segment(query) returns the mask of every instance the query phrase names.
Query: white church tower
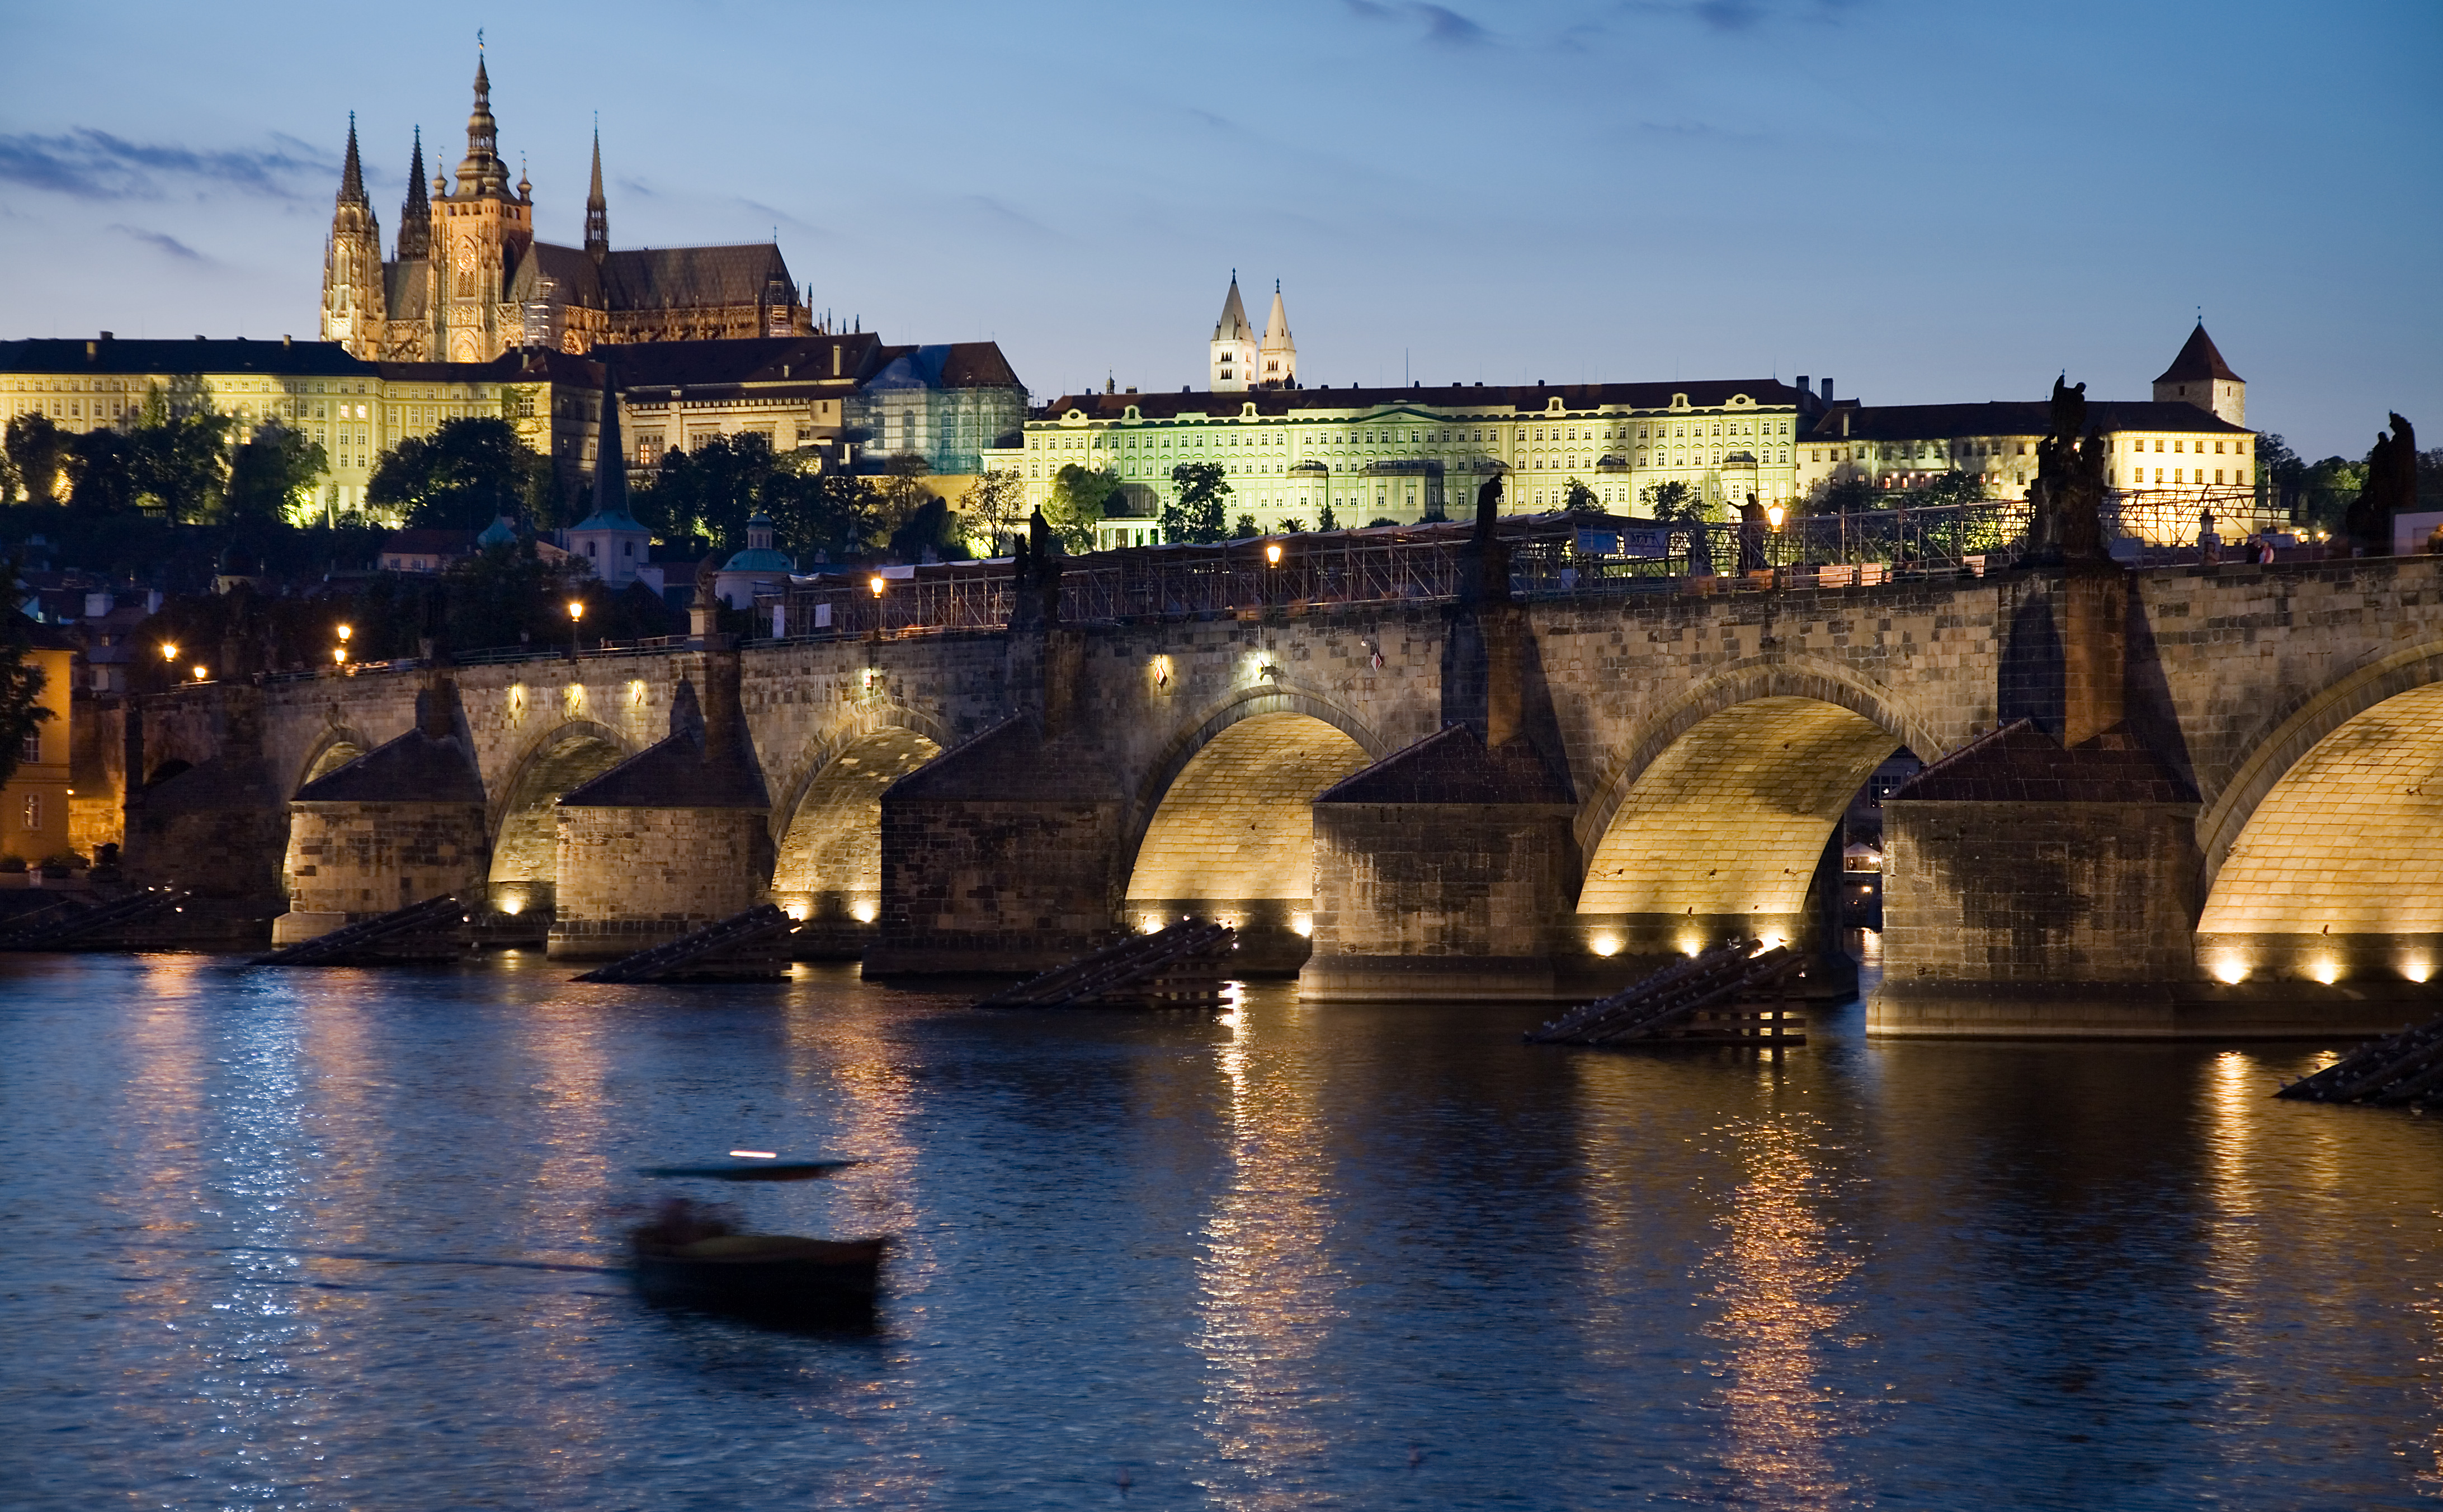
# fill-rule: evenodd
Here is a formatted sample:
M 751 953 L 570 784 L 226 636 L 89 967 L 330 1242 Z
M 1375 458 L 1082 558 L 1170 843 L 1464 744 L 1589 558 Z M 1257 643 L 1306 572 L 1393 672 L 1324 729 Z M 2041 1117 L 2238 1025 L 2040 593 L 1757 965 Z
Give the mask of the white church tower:
M 1295 388 L 1296 357 L 1295 347 L 1286 318 L 1278 280 L 1259 351 L 1259 386 L 1266 389 Z
M 1215 392 L 1245 392 L 1255 386 L 1259 345 L 1244 311 L 1234 269 L 1225 303 L 1211 341 L 1210 390 Z

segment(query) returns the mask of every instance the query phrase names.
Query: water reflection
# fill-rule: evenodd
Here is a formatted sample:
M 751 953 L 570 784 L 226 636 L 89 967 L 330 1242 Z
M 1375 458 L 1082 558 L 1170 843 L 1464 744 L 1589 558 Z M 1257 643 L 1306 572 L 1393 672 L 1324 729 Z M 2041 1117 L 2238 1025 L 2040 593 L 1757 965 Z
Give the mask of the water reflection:
M 973 1013 L 955 995 L 888 993 L 826 968 L 772 987 L 589 990 L 538 961 L 455 972 L 266 974 L 194 959 L 0 957 L 0 1193 L 19 1278 L 0 1287 L 0 1503 L 28 1508 L 296 1506 L 1069 1507 L 1122 1502 L 1157 1507 L 1959 1504 L 2142 1508 L 2404 1505 L 2443 1493 L 2443 1121 L 2273 1102 L 2264 1094 L 2329 1049 L 1866 1043 L 1837 1018 L 1785 1060 L 1523 1049 L 1503 1015 L 1461 1009 L 1318 1010 L 1259 990 L 1233 1016 Z M 757 1224 L 817 1233 L 892 1229 L 905 1247 L 880 1337 L 854 1341 L 782 1337 L 639 1309 L 614 1277 L 336 1261 L 234 1247 L 608 1260 L 637 1166 L 739 1146 L 869 1156 L 848 1177 L 745 1194 Z
M 1240 1002 L 1221 1021 L 1228 1035 L 1216 1059 L 1226 1099 L 1229 1172 L 1203 1225 L 1198 1273 L 1200 1324 L 1196 1343 L 1207 1366 L 1200 1423 L 1211 1445 L 1215 1468 L 1199 1483 L 1227 1507 L 1270 1508 L 1313 1504 L 1319 1493 L 1302 1483 L 1306 1469 L 1331 1447 L 1314 1411 L 1318 1383 L 1313 1366 L 1343 1315 L 1338 1297 L 1341 1279 L 1331 1243 L 1333 1181 L 1313 1069 L 1300 1054 L 1299 1015 L 1312 1011 L 1277 999 Z

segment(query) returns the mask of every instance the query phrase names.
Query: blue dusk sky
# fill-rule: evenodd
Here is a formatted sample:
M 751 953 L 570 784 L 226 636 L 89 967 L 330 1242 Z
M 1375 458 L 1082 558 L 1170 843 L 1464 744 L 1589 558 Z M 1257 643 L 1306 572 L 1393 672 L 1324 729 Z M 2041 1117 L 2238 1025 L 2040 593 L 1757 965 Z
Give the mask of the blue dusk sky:
M 1827 375 L 1872 404 L 2037 397 L 2063 368 L 2101 397 L 2143 397 L 2202 306 L 2209 330 L 2250 387 L 2250 419 L 2312 456 L 2362 453 L 2391 408 L 2443 436 L 2443 4 L 1940 4 L 1905 0 L 1652 0 L 1451 5 L 1348 0 L 1224 5 L 5 5 L 0 28 L 0 336 L 309 334 L 348 112 L 355 110 L 386 242 L 395 230 L 413 126 L 443 165 L 462 155 L 477 27 L 485 28 L 503 153 L 530 173 L 543 238 L 580 242 L 589 126 L 599 111 L 615 246 L 778 239 L 815 304 L 901 342 L 996 338 L 1038 397 L 1115 380 L 1151 390 L 1204 381 L 1206 342 L 1233 267 L 1258 321 L 1278 278 L 1310 383 Z

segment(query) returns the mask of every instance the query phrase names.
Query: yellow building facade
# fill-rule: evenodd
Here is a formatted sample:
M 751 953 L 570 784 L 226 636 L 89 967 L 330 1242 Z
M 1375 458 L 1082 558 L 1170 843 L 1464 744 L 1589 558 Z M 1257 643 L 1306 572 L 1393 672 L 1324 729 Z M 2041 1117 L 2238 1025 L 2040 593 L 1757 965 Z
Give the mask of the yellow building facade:
M 0 856 L 15 857 L 35 867 L 48 858 L 70 850 L 70 759 L 74 651 L 64 647 L 38 643 L 28 656 L 45 674 L 39 702 L 51 714 L 24 743 L 17 767 L 0 792 Z
M 1532 513 L 1563 507 L 1571 483 L 1584 483 L 1603 507 L 1626 514 L 1656 483 L 1683 482 L 1717 515 L 1753 493 L 1766 504 L 1796 498 L 1796 435 L 1816 403 L 1805 391 L 1773 379 L 1672 383 L 1264 390 L 1252 392 L 1091 393 L 1065 396 L 1031 413 L 1017 446 L 987 449 L 984 464 L 1020 476 L 1030 508 L 1046 502 L 1060 468 L 1072 465 L 1119 477 L 1129 511 L 1101 522 L 1099 545 L 1152 544 L 1162 503 L 1177 495 L 1172 469 L 1185 463 L 1217 463 L 1231 485 L 1228 517 L 1253 516 L 1261 531 L 1316 527 L 1327 503 L 1341 527 L 1464 515 L 1484 478 L 1503 474 L 1505 513 Z

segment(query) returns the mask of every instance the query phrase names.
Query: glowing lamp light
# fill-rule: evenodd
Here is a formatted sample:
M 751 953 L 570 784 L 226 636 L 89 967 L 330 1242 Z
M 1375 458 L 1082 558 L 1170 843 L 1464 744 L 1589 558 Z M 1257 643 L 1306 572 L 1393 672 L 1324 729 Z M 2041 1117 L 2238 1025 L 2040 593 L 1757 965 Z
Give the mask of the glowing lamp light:
M 868 585 L 872 595 L 878 599 L 884 595 L 886 587 L 886 579 L 879 574 L 870 576 Z
M 1589 942 L 1590 948 L 1597 956 L 1609 957 L 1618 954 L 1624 947 L 1624 940 L 1617 935 L 1607 932 L 1593 937 Z
M 336 665 L 344 665 L 348 657 L 348 649 L 344 645 L 334 648 L 333 654 Z
M 1767 515 L 1771 527 L 1777 532 L 1782 526 L 1786 512 L 1783 504 L 1776 502 L 1767 507 Z
M 1303 938 L 1311 938 L 1313 926 L 1312 916 L 1300 914 L 1293 917 L 1291 927 L 1294 933 Z
M 2310 970 L 2310 975 L 2319 982 L 2324 985 L 2331 985 L 2337 981 L 2341 974 L 2337 963 L 2329 959 L 2316 961 Z
M 199 683 L 207 679 L 209 669 L 205 665 L 197 664 L 191 668 L 193 680 Z
M 1269 566 L 1277 566 L 1281 562 L 1283 554 L 1281 545 L 1277 542 L 1268 542 L 1264 551 L 1265 558 Z
M 511 897 L 502 901 L 498 910 L 505 915 L 514 917 L 522 913 L 525 902 L 522 898 Z
M 584 603 L 580 600 L 571 600 L 567 607 L 569 616 L 573 623 L 581 621 L 584 611 Z
M 2217 960 L 2212 969 L 2213 976 L 2227 985 L 2236 985 L 2249 975 L 2249 966 L 2237 957 L 2226 956 Z
M 352 638 L 353 628 L 349 624 L 341 623 L 337 627 L 336 631 L 339 639 L 344 644 Z
M 878 916 L 877 905 L 870 902 L 861 902 L 852 906 L 851 915 L 859 923 L 872 923 Z
M 174 643 L 165 642 L 161 646 L 160 649 L 165 664 L 174 665 L 180 648 Z
M 2404 960 L 2401 967 L 2402 976 L 2414 983 L 2422 984 L 2429 980 L 2433 974 L 2432 962 L 2422 956 L 2411 956 Z

